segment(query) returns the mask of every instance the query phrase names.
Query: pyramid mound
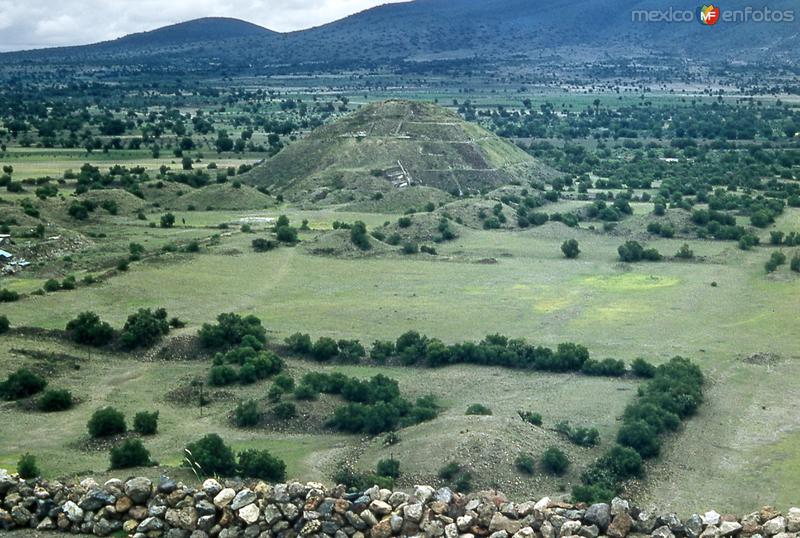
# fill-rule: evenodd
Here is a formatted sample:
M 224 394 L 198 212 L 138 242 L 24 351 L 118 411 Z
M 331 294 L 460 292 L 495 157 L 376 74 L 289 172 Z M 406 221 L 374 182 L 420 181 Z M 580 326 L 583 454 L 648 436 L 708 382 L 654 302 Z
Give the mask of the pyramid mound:
M 242 181 L 258 186 L 264 186 L 293 200 L 338 203 L 370 199 L 378 193 L 386 194 L 394 190 L 422 186 L 435 188 L 457 196 L 495 187 L 517 180 L 549 177 L 553 172 L 516 146 L 477 125 L 466 122 L 454 112 L 428 103 L 399 100 L 392 100 L 368 105 L 333 123 L 319 128 L 304 139 L 291 145 L 274 157 L 242 177 Z

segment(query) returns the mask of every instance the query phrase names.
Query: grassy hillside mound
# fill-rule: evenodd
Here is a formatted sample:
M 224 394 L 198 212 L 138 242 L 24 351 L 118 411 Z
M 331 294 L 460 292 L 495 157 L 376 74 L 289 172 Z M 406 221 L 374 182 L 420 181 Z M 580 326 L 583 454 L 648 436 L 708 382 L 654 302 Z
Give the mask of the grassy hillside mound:
M 404 213 L 410 210 L 421 210 L 429 204 L 433 204 L 434 208 L 454 200 L 453 196 L 436 188 L 423 186 L 414 186 L 409 188 L 392 190 L 369 199 L 351 203 L 344 208 L 345 211 L 379 213 Z
M 294 144 L 242 177 L 243 181 L 281 193 L 293 200 L 310 200 L 325 204 L 368 200 L 380 193 L 386 194 L 392 191 L 419 185 L 431 187 L 456 195 L 474 193 L 511 182 L 549 176 L 553 172 L 519 148 L 476 125 L 467 122 L 455 113 L 428 103 L 400 100 L 392 100 L 369 105 L 332 124 L 321 127 L 306 138 Z
M 350 230 L 340 229 L 319 235 L 312 240 L 303 244 L 303 248 L 308 252 L 312 254 L 329 256 L 360 257 L 387 253 L 395 249 L 377 240 L 373 237 L 369 236 L 370 250 L 364 250 L 361 249 L 353 243 L 350 237 Z
M 198 210 L 252 210 L 269 208 L 275 206 L 274 199 L 249 186 L 243 185 L 237 187 L 230 183 L 224 184 L 213 184 L 197 189 L 193 189 L 178 198 L 174 202 L 174 209 L 185 210 L 193 207 Z
M 127 191 L 120 189 L 104 189 L 102 190 L 91 190 L 81 195 L 78 199 L 91 201 L 100 206 L 105 203 L 112 202 L 116 205 L 118 214 L 123 215 L 128 215 L 133 214 L 143 209 L 148 203 Z

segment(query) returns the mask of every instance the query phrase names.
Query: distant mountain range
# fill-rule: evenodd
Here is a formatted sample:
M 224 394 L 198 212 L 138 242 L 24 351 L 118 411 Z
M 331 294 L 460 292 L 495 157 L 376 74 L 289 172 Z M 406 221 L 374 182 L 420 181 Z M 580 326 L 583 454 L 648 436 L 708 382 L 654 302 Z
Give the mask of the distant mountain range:
M 750 22 L 722 20 L 712 28 L 696 22 L 669 22 L 662 19 L 670 12 L 697 14 L 699 2 L 678 0 L 668 4 L 661 0 L 420 0 L 379 6 L 320 27 L 282 34 L 237 19 L 219 18 L 199 19 L 92 45 L 8 53 L 0 55 L 0 64 L 52 64 L 60 66 L 134 65 L 144 70 L 176 67 L 199 72 L 223 69 L 232 72 L 245 70 L 256 73 L 318 71 L 334 68 L 390 66 L 401 69 L 436 61 L 462 62 L 477 61 L 537 63 L 549 57 L 563 63 L 671 56 L 696 60 L 698 68 L 711 68 L 721 60 L 757 63 L 795 63 L 800 45 L 800 4 L 795 0 L 728 0 L 721 8 L 727 12 L 750 9 Z M 752 13 L 767 8 L 772 12 L 792 10 L 793 22 L 755 22 Z M 643 22 L 641 12 L 655 12 L 660 22 Z

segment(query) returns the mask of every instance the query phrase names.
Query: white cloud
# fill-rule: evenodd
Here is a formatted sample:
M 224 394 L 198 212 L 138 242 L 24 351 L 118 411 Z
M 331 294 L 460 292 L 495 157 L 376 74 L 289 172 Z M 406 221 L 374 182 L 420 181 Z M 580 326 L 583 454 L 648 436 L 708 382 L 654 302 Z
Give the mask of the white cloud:
M 324 24 L 377 5 L 405 0 L 146 0 L 39 0 L 35 2 L 28 0 L 0 0 L 0 51 L 90 43 L 116 38 L 131 33 L 144 31 L 179 22 L 207 16 L 222 16 L 238 18 L 278 31 L 291 31 Z

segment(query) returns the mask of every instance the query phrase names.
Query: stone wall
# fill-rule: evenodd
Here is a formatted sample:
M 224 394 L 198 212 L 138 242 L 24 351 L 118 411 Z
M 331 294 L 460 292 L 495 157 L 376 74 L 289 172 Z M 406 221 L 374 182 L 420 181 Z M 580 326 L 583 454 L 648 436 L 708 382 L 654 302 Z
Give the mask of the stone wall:
M 360 494 L 346 494 L 343 487 L 329 489 L 320 484 L 278 484 L 206 481 L 199 487 L 178 483 L 165 477 L 155 483 L 146 478 L 112 479 L 101 485 L 89 478 L 76 485 L 42 480 L 25 481 L 0 469 L 0 531 L 21 528 L 107 536 L 120 531 L 136 538 L 254 538 L 312 536 L 343 538 L 422 536 L 514 538 L 622 538 L 636 534 L 660 538 L 796 538 L 800 528 L 800 509 L 793 508 L 784 515 L 769 507 L 742 517 L 709 512 L 682 520 L 674 514 L 655 514 L 637 509 L 621 498 L 609 504 L 575 505 L 545 499 L 520 503 L 510 502 L 499 492 L 483 492 L 469 496 L 427 486 L 415 486 L 413 494 L 372 488 Z

